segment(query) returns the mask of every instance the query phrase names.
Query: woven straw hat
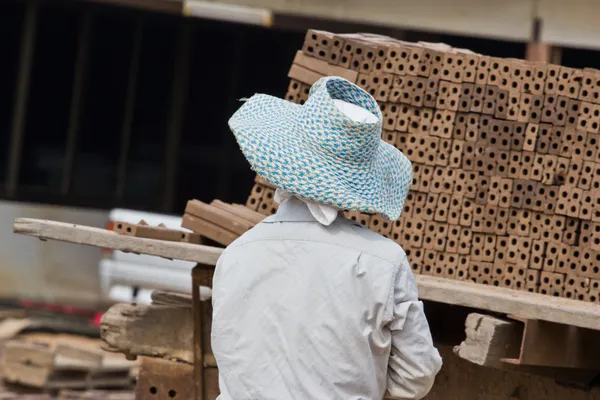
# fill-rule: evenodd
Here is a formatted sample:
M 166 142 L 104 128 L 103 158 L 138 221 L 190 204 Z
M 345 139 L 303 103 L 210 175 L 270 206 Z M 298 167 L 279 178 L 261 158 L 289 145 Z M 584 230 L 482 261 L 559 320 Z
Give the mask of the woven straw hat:
M 253 96 L 230 118 L 229 125 L 252 168 L 262 177 L 276 186 L 302 199 L 333 206 L 341 209 L 380 214 L 391 220 L 399 219 L 412 179 L 412 169 L 410 161 L 398 150 L 381 139 L 382 115 L 377 103 L 368 93 L 353 83 L 338 77 L 325 77 L 316 82 L 311 89 L 308 100 L 303 106 L 267 95 L 259 94 Z M 376 117 L 372 123 L 355 121 L 339 110 L 334 100 L 340 100 L 364 108 Z

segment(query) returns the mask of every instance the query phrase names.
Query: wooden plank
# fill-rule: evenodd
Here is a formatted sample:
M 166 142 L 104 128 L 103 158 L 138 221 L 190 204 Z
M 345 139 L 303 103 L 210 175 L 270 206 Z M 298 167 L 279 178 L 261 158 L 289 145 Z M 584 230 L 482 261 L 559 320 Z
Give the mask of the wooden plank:
M 218 243 L 222 244 L 226 246 L 230 244 L 240 236 L 239 235 L 208 221 L 205 220 L 186 213 L 183 217 L 182 222 L 182 226 Z
M 585 302 L 490 286 L 417 274 L 416 278 L 421 299 L 508 314 L 518 315 L 525 318 L 536 319 L 593 329 L 600 330 L 600 305 Z M 46 220 L 15 219 L 14 232 L 44 239 L 50 239 L 115 249 L 195 262 L 214 266 L 223 250 L 213 247 L 122 236 L 107 230 Z
M 593 329 L 600 330 L 600 305 L 573 300 L 491 286 L 462 281 L 458 281 L 430 276 L 417 275 L 416 278 L 419 290 L 419 295 L 421 299 L 491 311 L 501 313 L 517 315 L 526 318 L 536 319 Z
M 266 217 L 262 214 L 257 212 L 250 209 L 243 205 L 237 204 L 228 204 L 223 202 L 219 200 L 214 200 L 210 203 L 213 206 L 229 212 L 238 216 L 254 224 L 255 225 L 261 222 Z
M 348 80 L 351 82 L 356 83 L 358 76 L 358 72 L 353 70 L 348 69 L 333 65 L 321 60 L 305 55 L 299 50 L 297 52 L 293 62 L 295 64 L 325 76 L 338 76 Z
M 171 242 L 142 238 L 123 236 L 111 231 L 92 227 L 47 220 L 25 219 L 20 218 L 15 220 L 13 227 L 14 233 L 37 237 L 43 240 L 49 239 L 135 253 L 152 255 L 172 259 L 197 262 L 202 264 L 215 265 L 222 252 L 220 248 L 187 243 Z
M 116 221 L 114 225 L 114 231 L 122 235 L 160 240 L 179 242 L 184 242 L 196 244 L 203 244 L 200 235 L 180 230 L 167 228 L 160 226 L 155 227 L 142 224 L 132 224 L 120 221 Z
M 229 212 L 202 202 L 197 200 L 189 200 L 185 209 L 185 213 L 202 219 L 215 224 L 232 232 L 241 235 L 253 227 L 254 224 Z
M 472 313 L 466 317 L 465 327 L 466 339 L 459 345 L 454 347 L 454 352 L 458 357 L 481 366 L 508 371 L 545 376 L 553 379 L 580 385 L 588 385 L 597 375 L 597 371 L 592 369 L 568 368 L 553 366 L 518 365 L 505 362 L 507 358 L 519 357 L 524 336 L 524 327 L 522 323 L 503 319 L 488 315 Z M 550 353 L 558 350 L 554 348 Z
M 298 65 L 292 65 L 287 77 L 309 85 L 312 85 L 321 78 L 323 77 L 323 75 L 305 68 Z
M 585 329 L 577 327 L 532 319 L 524 319 L 515 317 L 515 319 L 522 321 L 525 325 L 520 351 L 517 355 L 504 357 L 502 361 L 516 365 L 545 366 L 596 370 L 600 369 L 600 331 Z
M 101 322 L 101 336 L 104 341 L 106 350 L 122 352 L 130 356 L 148 356 L 180 361 L 192 364 L 194 359 L 193 354 L 193 336 L 192 313 L 190 308 L 175 306 L 147 306 L 127 304 L 117 304 L 109 309 L 103 316 Z

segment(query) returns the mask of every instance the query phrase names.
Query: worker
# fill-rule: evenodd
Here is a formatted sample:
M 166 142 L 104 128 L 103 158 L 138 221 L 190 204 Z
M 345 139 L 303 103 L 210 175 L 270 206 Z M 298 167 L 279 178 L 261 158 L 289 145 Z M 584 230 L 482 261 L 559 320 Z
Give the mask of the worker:
M 249 98 L 228 122 L 243 153 L 256 173 L 278 188 L 274 197 L 280 204 L 276 214 L 266 219 L 226 248 L 217 263 L 213 284 L 212 348 L 219 368 L 220 400 L 354 400 L 381 399 L 385 393 L 401 399 L 421 399 L 429 392 L 442 363 L 435 347 L 417 290 L 415 279 L 404 251 L 398 244 L 343 217 L 342 209 L 381 215 L 391 220 L 399 219 L 412 178 L 411 162 L 398 150 L 381 139 L 382 114 L 375 100 L 361 88 L 340 77 L 325 77 L 314 83 L 304 106 L 260 93 Z

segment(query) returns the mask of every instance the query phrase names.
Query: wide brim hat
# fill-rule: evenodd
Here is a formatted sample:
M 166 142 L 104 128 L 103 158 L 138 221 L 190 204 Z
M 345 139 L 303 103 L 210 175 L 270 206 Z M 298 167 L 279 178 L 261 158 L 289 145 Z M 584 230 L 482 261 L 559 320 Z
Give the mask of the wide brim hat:
M 229 124 L 243 153 L 256 173 L 272 184 L 302 199 L 347 210 L 379 214 L 391 220 L 399 219 L 412 179 L 412 167 L 410 161 L 397 149 L 381 139 L 382 115 L 378 105 L 371 95 L 353 83 L 338 77 L 326 77 L 319 80 L 311 88 L 308 99 L 304 105 L 295 104 L 269 95 L 257 94 L 248 99 L 230 119 Z M 375 123 L 358 122 L 350 118 L 337 108 L 334 100 L 340 100 L 364 108 L 377 118 Z

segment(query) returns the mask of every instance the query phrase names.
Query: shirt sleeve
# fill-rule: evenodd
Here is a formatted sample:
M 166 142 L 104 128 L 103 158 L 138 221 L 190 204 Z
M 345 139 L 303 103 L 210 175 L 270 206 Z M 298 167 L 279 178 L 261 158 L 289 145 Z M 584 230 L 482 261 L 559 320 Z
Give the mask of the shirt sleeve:
M 421 399 L 426 396 L 433 386 L 434 380 L 442 365 L 442 360 L 433 343 L 428 323 L 423 310 L 423 303 L 418 300 L 418 293 L 415 278 L 405 255 L 397 273 L 394 291 L 393 319 L 390 326 L 392 337 L 392 347 L 388 367 L 387 390 L 391 396 L 405 400 L 414 400 Z

